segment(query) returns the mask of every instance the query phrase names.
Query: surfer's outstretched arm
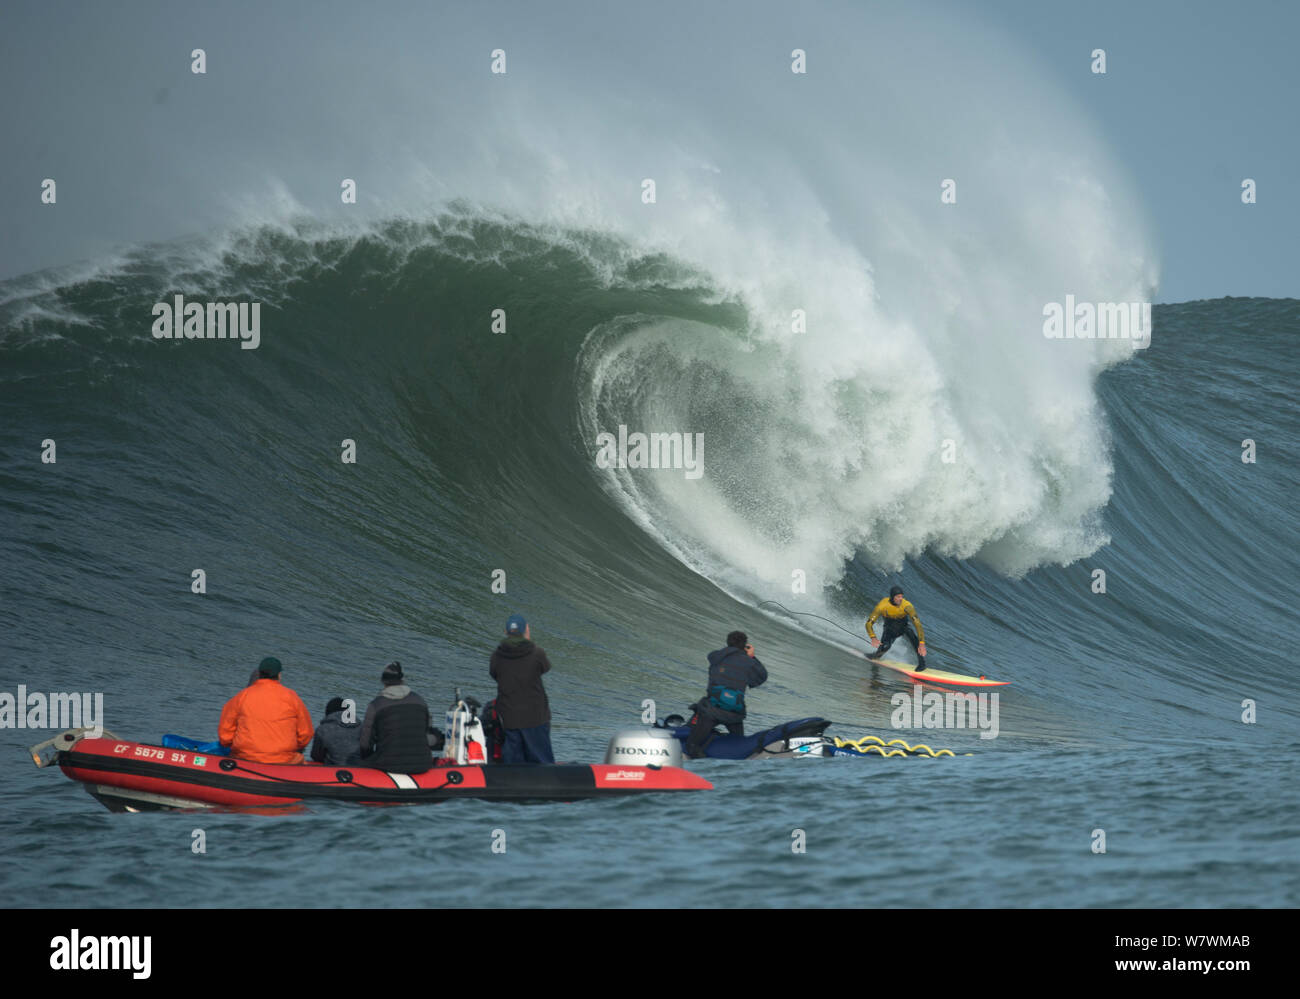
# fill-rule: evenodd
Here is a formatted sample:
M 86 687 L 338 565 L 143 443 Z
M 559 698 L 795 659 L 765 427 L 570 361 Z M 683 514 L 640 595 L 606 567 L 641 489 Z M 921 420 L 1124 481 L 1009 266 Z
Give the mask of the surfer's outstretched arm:
M 878 620 L 882 613 L 882 605 L 886 602 L 882 601 L 881 603 L 876 605 L 865 623 L 865 629 L 872 644 L 873 649 L 878 647 L 880 643 L 875 634 L 873 625 Z

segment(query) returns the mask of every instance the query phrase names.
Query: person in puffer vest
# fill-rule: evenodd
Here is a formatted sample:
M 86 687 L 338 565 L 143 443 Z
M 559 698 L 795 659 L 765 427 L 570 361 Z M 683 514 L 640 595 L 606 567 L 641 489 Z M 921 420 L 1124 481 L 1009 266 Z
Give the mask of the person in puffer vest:
M 327 704 L 324 718 L 316 730 L 316 735 L 311 747 L 310 758 L 315 762 L 330 765 L 356 765 L 360 763 L 359 739 L 360 725 L 356 720 L 346 721 L 345 702 L 341 697 L 334 697 Z
M 385 689 L 368 706 L 359 737 L 362 765 L 395 773 L 416 774 L 427 772 L 433 764 L 427 734 L 431 723 L 427 703 L 405 683 L 401 663 L 395 662 L 385 667 L 381 677 Z

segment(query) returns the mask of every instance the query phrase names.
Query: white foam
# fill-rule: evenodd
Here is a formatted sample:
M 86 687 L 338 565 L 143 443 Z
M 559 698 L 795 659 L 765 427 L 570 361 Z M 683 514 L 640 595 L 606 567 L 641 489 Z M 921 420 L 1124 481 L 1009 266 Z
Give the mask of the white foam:
M 997 37 L 937 31 L 925 52 L 844 75 L 844 86 L 820 89 L 825 102 L 798 110 L 824 128 L 794 165 L 779 140 L 813 130 L 773 113 L 762 117 L 764 135 L 735 135 L 703 156 L 715 169 L 696 169 L 702 150 L 668 158 L 658 171 L 660 203 L 621 217 L 620 226 L 699 264 L 721 290 L 744 302 L 752 323 L 743 331 L 714 330 L 667 318 L 594 330 L 584 351 L 584 435 L 612 427 L 706 433 L 705 479 L 614 469 L 602 474 L 627 510 L 695 569 L 748 596 L 789 591 L 792 569 L 805 570 L 811 590 L 838 581 L 844 560 L 858 550 L 890 570 L 923 551 L 980 559 L 1013 576 L 1038 565 L 1074 562 L 1108 541 L 1097 519 L 1110 495 L 1111 459 L 1093 386 L 1101 369 L 1132 355 L 1129 343 L 1046 340 L 1042 333 L 1042 306 L 1070 294 L 1089 301 L 1150 301 L 1156 274 L 1142 216 L 1089 123 Z M 845 93 L 888 94 L 890 115 L 878 122 Z M 806 309 L 810 332 L 796 336 L 787 328 L 791 308 Z M 939 180 L 958 180 L 958 205 L 939 205 Z M 718 418 L 718 401 L 742 412 L 743 429 Z M 956 464 L 939 460 L 946 438 L 956 445 Z M 712 371 L 713 399 L 691 372 Z M 861 128 L 846 127 L 856 106 Z

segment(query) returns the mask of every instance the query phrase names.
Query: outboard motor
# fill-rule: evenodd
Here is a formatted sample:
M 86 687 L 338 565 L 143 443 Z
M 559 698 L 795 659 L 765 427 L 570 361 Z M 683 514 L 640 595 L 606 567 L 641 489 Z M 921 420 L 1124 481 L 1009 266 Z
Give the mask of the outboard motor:
M 476 714 L 480 704 L 475 699 L 463 697 L 457 687 L 455 691 L 456 700 L 446 713 L 443 759 L 451 761 L 458 765 L 468 765 L 483 764 L 487 762 L 485 749 L 486 745 L 482 724 Z
M 682 743 L 666 729 L 647 727 L 620 730 L 611 737 L 604 762 L 611 765 L 626 765 L 627 764 L 682 767 Z
M 88 726 L 65 730 L 52 738 L 32 747 L 29 752 L 37 768 L 43 768 L 56 763 L 60 752 L 69 751 L 83 738 L 106 737 L 112 739 L 118 738 L 106 730 L 96 731 Z

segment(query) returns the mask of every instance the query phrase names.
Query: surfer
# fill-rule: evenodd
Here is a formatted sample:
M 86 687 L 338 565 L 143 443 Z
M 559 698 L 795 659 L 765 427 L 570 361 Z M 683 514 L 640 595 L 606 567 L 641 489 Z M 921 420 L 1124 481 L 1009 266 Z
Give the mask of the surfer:
M 875 607 L 866 622 L 866 630 L 875 650 L 866 657 L 872 659 L 880 659 L 898 637 L 906 637 L 915 649 L 918 661 L 917 671 L 925 670 L 926 647 L 923 628 L 913 605 L 904 598 L 902 588 L 896 585 L 891 588 L 889 597 L 881 600 Z M 876 639 L 873 627 L 874 621 L 883 617 L 884 621 L 881 639 Z

